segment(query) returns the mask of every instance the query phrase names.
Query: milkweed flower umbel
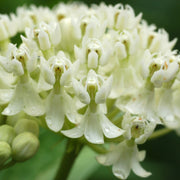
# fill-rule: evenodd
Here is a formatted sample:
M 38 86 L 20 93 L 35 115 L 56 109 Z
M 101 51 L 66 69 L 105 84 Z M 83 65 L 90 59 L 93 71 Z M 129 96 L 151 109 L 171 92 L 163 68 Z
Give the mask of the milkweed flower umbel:
M 180 56 L 177 50 L 173 50 L 176 40 L 169 41 L 168 33 L 163 29 L 157 29 L 155 25 L 148 25 L 146 21 L 142 19 L 142 13 L 136 16 L 133 9 L 128 5 L 119 4 L 115 6 L 103 4 L 88 6 L 76 3 L 66 4 L 61 3 L 52 9 L 42 7 L 18 8 L 16 14 L 6 15 L 0 15 L 0 129 L 4 130 L 0 132 L 0 167 L 5 167 L 12 156 L 13 161 L 24 161 L 32 157 L 36 152 L 39 145 L 38 136 L 39 132 L 38 125 L 69 138 L 91 145 L 106 144 L 111 143 L 113 147 L 109 149 L 107 153 L 97 157 L 98 162 L 104 165 L 112 165 L 113 174 L 120 179 L 126 179 L 131 170 L 139 176 L 146 177 L 151 174 L 143 169 L 139 164 L 145 157 L 145 151 L 138 151 L 138 144 L 144 144 L 159 125 L 178 132 L 180 128 L 180 89 L 179 74 Z M 11 37 L 15 36 L 18 32 L 22 41 L 19 45 L 11 43 Z

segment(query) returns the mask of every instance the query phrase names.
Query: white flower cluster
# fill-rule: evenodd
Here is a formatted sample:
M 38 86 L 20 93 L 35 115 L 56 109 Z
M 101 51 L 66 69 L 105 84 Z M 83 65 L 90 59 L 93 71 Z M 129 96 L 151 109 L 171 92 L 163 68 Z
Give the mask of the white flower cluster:
M 172 49 L 177 40 L 170 41 L 167 33 L 164 29 L 157 30 L 154 25 L 149 26 L 142 18 L 142 14 L 135 16 L 133 9 L 129 6 L 118 5 L 114 6 L 102 4 L 89 7 L 81 4 L 60 4 L 51 10 L 47 8 L 33 6 L 29 9 L 22 7 L 17 9 L 17 13 L 10 16 L 0 15 L 0 97 L 1 117 L 6 119 L 19 116 L 30 119 L 36 119 L 39 124 L 55 132 L 59 132 L 70 138 L 79 138 L 84 136 L 89 143 L 102 144 L 108 139 L 120 138 L 124 140 L 111 149 L 109 153 L 98 157 L 98 161 L 105 165 L 113 165 L 113 174 L 119 178 L 126 179 L 131 169 L 139 176 L 146 177 L 151 175 L 140 166 L 139 162 L 145 157 L 145 153 L 138 151 L 137 144 L 142 144 L 149 138 L 158 124 L 176 130 L 180 129 L 180 77 L 179 68 L 180 56 Z M 22 43 L 18 46 L 9 42 L 16 33 L 22 33 L 21 37 Z M 1 125 L 7 124 L 5 120 Z M 123 117 L 118 115 L 123 112 Z

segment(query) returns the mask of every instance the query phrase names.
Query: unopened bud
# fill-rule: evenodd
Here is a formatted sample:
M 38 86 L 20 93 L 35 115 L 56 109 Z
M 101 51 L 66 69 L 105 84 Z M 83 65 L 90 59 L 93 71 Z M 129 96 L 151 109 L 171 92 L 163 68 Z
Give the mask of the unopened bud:
M 4 125 L 0 126 L 0 141 L 4 141 L 8 143 L 8 144 L 12 144 L 11 143 L 15 137 L 16 134 L 14 128 L 8 125 Z
M 29 132 L 24 132 L 15 137 L 15 138 L 12 144 L 12 148 L 13 158 L 15 161 L 19 161 L 20 162 L 25 161 L 31 158 L 37 152 L 39 145 L 39 141 L 37 137 L 31 133 Z
M 14 128 L 16 133 L 19 134 L 25 132 L 30 132 L 34 134 L 36 136 L 40 135 L 39 134 L 39 129 L 38 125 L 35 121 L 26 119 L 19 119 L 15 125 Z
M 19 113 L 15 115 L 11 116 L 7 116 L 6 123 L 7 124 L 11 126 L 15 126 L 15 124 L 16 124 L 18 120 L 24 117 L 24 113 L 22 112 L 20 113 Z
M 2 141 L 0 141 L 0 167 L 2 165 L 10 158 L 11 154 L 11 149 L 10 145 L 6 142 Z

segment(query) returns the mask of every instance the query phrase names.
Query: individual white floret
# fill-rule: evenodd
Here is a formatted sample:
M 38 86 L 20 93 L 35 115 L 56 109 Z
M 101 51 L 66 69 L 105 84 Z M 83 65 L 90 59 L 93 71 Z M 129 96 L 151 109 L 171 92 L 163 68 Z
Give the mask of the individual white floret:
M 117 178 L 122 179 L 127 179 L 127 178 L 129 175 L 131 170 L 137 175 L 141 177 L 147 177 L 151 175 L 151 174 L 152 173 L 148 172 L 142 168 L 139 162 L 144 160 L 145 156 L 145 151 L 138 151 L 137 145 L 136 144 L 132 145 L 128 145 L 126 141 L 123 141 L 123 142 L 115 146 L 111 149 L 109 153 L 103 155 L 99 155 L 97 158 L 97 161 L 101 164 L 107 166 L 108 166 L 112 165 L 112 169 L 113 173 Z
M 77 64 L 72 64 L 71 62 L 65 55 L 62 51 L 60 51 L 57 56 L 55 56 L 51 58 L 47 61 L 46 60 L 42 58 L 41 61 L 41 76 L 44 78 L 45 82 L 51 85 L 51 90 L 49 94 L 46 99 L 46 113 L 45 117 L 46 121 L 47 124 L 50 129 L 56 132 L 60 131 L 63 126 L 65 119 L 65 115 L 71 122 L 76 123 L 76 109 L 75 102 L 71 96 L 67 93 L 66 88 L 66 87 L 71 81 L 72 76 L 76 68 Z M 41 84 L 42 86 L 42 81 Z
M 36 84 L 34 83 L 29 75 L 30 72 L 33 71 L 36 66 L 36 62 L 33 67 L 32 64 L 27 62 L 32 60 L 32 63 L 34 60 L 30 55 L 27 47 L 23 44 L 21 45 L 19 49 L 17 49 L 15 45 L 11 44 L 9 44 L 9 48 L 7 52 L 7 56 L 2 59 L 2 57 L 0 62 L 5 70 L 10 73 L 13 73 L 17 78 L 13 93 L 11 91 L 11 99 L 9 99 L 9 103 L 2 113 L 2 114 L 7 115 L 14 115 L 20 112 L 21 111 L 23 111 L 29 115 L 33 115 L 35 116 L 42 115 L 44 112 L 43 102 L 39 96 L 36 88 Z
M 109 50 L 106 50 L 106 41 L 102 42 L 98 39 L 94 38 L 90 38 L 88 39 L 84 38 L 82 42 L 82 48 L 78 48 L 76 45 L 74 51 L 75 51 L 75 55 L 76 59 L 79 59 L 81 63 L 83 69 L 85 70 L 86 68 L 88 69 L 92 69 L 96 70 L 101 67 L 108 63 L 107 62 L 109 57 Z
M 117 127 L 112 123 L 110 121 L 105 115 L 104 109 L 102 105 L 100 104 L 105 103 L 105 102 L 110 92 L 112 81 L 112 77 L 110 77 L 105 81 L 92 70 L 90 70 L 88 74 L 87 78 L 85 82 L 85 86 L 83 86 L 82 82 L 80 82 L 74 79 L 73 82 L 73 86 L 75 90 L 75 93 L 83 103 L 88 105 L 85 114 L 82 115 L 81 121 L 77 124 L 75 128 L 69 130 L 65 130 L 61 131 L 62 133 L 68 137 L 74 138 L 78 138 L 84 135 L 87 140 L 92 143 L 99 144 L 100 144 L 104 143 L 104 139 L 103 134 L 108 138 L 114 138 L 119 136 L 123 134 L 125 132 L 124 131 Z
M 59 23 L 61 30 L 62 36 L 63 34 L 61 41 L 60 48 L 61 48 L 66 51 L 70 52 L 73 51 L 74 46 L 75 44 L 79 44 L 82 36 L 81 34 L 80 23 L 79 19 L 76 17 L 71 17 L 73 18 L 66 17 L 68 18 L 63 18 Z
M 149 137 L 153 132 L 156 126 L 156 122 L 154 121 L 148 121 L 145 117 L 141 116 L 131 115 L 128 113 L 126 113 L 123 118 L 122 123 L 122 127 L 125 131 L 124 136 L 127 140 L 134 139 L 136 144 L 143 144 Z
M 127 111 L 131 113 L 131 114 L 135 114 L 141 116 L 143 116 L 148 120 L 152 122 L 160 123 L 160 122 L 159 118 L 156 113 L 155 100 L 155 95 L 154 90 L 150 90 L 142 87 L 143 88 L 139 89 L 138 93 L 134 94 L 135 95 L 120 98 L 117 100 L 116 105 L 120 110 Z
M 53 22 L 49 24 L 47 24 L 43 22 L 41 22 L 38 26 L 37 28 L 31 28 L 33 29 L 27 28 L 26 27 L 25 32 L 28 39 L 34 40 L 39 43 L 38 44 L 41 50 L 44 51 L 48 50 L 49 49 L 53 46 L 57 46 L 60 43 L 61 39 L 61 32 L 59 24 L 55 22 Z
M 163 87 L 165 88 L 163 88 L 156 90 L 156 97 L 157 101 L 156 106 L 156 111 L 158 115 L 161 119 L 163 124 L 167 127 L 171 129 L 179 129 L 180 127 L 179 110 L 180 106 L 178 100 L 179 102 L 179 93 L 177 89 L 175 91 L 171 88 Z
M 0 15 L 0 41 L 2 41 L 10 38 L 14 36 L 17 32 L 17 27 L 18 29 L 17 22 L 16 18 L 14 14 L 11 14 L 10 17 L 7 15 Z
M 29 8 L 23 7 L 18 7 L 16 13 L 17 15 L 18 31 L 22 32 L 26 30 L 24 29 L 28 27 L 31 28 L 37 25 L 42 22 L 44 22 L 48 24 L 54 22 L 56 22 L 56 18 L 52 11 L 49 8 L 45 7 L 37 7 L 33 5 Z
M 169 41 L 169 36 L 167 32 L 163 29 L 156 31 L 156 26 L 154 25 L 148 25 L 145 20 L 141 22 L 143 23 L 139 24 L 139 33 L 141 41 L 140 42 L 142 46 L 142 48 L 147 49 L 147 48 L 149 49 L 151 53 L 157 53 L 162 52 L 160 53 L 165 53 L 173 48 L 177 40 L 178 39 L 175 39 L 171 41 Z

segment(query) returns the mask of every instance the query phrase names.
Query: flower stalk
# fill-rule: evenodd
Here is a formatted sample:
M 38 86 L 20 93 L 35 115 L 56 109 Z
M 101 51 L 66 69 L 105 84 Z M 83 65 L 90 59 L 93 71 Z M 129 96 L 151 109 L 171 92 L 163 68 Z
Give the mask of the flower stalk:
M 83 147 L 83 144 L 80 143 L 74 140 L 69 139 L 67 143 L 64 155 L 60 164 L 59 168 L 55 177 L 54 180 L 58 180 L 62 179 L 65 180 L 67 179 L 74 164 L 76 159 L 80 153 Z
M 173 130 L 168 128 L 164 128 L 156 131 L 150 136 L 148 140 L 152 140 L 158 138 L 167 134 L 173 131 Z

